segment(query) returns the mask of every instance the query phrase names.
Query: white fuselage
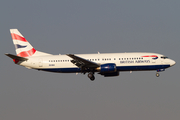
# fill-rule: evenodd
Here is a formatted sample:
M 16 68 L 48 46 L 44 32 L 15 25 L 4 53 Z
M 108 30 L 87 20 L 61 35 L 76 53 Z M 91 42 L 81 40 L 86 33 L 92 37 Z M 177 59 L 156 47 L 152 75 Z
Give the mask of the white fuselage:
M 117 71 L 133 71 L 148 70 L 152 70 L 165 69 L 175 64 L 175 61 L 172 60 L 168 58 L 164 58 L 162 57 L 163 55 L 155 53 L 104 53 L 102 54 L 75 54 L 78 56 L 85 59 L 98 64 L 103 65 L 101 64 L 111 63 L 115 63 L 117 68 Z M 75 72 L 81 72 L 80 68 L 79 68 L 70 61 L 73 59 L 66 55 L 48 55 L 44 56 L 34 56 L 28 57 L 28 60 L 17 64 L 30 68 L 47 71 L 52 72 L 72 73 Z

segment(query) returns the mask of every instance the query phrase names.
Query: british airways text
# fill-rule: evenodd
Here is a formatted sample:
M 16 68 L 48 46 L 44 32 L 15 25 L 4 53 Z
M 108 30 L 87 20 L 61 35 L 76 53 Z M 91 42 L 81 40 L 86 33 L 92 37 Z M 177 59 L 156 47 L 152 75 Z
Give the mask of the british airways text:
M 150 60 L 134 60 L 136 61 L 130 60 L 132 61 L 120 61 L 121 64 L 130 63 L 150 63 Z

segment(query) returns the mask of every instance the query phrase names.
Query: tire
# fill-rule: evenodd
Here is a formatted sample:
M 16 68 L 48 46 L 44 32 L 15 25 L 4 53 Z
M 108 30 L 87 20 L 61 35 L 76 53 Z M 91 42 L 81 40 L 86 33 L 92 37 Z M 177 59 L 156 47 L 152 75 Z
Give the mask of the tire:
M 159 77 L 161 75 L 158 73 L 156 73 L 156 77 Z
M 93 77 L 90 78 L 91 81 L 94 81 L 95 79 L 94 75 Z
M 88 76 L 90 79 L 94 76 L 93 75 L 92 73 L 89 73 Z

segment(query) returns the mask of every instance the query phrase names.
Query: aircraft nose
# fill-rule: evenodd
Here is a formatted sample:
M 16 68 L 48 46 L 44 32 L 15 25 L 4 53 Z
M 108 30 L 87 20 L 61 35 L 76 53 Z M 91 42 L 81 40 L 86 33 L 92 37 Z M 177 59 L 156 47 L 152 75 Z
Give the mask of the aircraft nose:
M 176 64 L 177 63 L 173 60 L 170 61 L 170 66 L 172 66 Z

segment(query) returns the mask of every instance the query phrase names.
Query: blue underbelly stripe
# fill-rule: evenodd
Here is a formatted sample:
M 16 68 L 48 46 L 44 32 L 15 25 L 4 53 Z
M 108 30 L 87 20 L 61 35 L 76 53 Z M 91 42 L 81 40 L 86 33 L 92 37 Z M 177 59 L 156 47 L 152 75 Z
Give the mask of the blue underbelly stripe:
M 119 66 L 115 67 L 117 68 L 117 71 L 134 71 L 149 70 L 154 70 L 161 69 L 165 69 L 171 66 L 169 65 L 150 65 L 148 66 Z M 64 73 L 70 73 L 81 72 L 80 68 L 44 68 L 42 69 L 37 69 L 40 70 L 51 72 Z
M 117 66 L 117 70 L 120 71 L 134 71 L 132 70 L 136 71 L 147 70 L 154 70 L 161 69 L 165 69 L 171 66 L 169 65 L 152 65 L 148 66 Z

